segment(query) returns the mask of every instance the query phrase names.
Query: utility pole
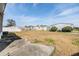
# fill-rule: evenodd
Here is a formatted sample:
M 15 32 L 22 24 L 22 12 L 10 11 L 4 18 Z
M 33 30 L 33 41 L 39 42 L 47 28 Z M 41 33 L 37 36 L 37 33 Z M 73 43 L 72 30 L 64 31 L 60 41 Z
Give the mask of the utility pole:
M 2 35 L 2 30 L 3 20 L 4 12 L 6 5 L 6 3 L 0 3 L 0 40 Z

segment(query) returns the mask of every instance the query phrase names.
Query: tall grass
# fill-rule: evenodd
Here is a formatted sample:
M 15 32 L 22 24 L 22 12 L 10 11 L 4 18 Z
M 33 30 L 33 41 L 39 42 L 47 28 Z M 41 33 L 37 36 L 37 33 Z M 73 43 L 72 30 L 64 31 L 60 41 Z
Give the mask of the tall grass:
M 79 46 L 79 39 L 74 39 L 72 42 L 72 44 Z
M 39 43 L 49 45 L 53 45 L 55 43 L 53 39 L 49 38 L 46 38 L 42 40 L 35 39 L 32 43 Z
M 48 45 L 51 45 L 55 43 L 53 39 L 49 38 L 46 38 L 45 41 Z

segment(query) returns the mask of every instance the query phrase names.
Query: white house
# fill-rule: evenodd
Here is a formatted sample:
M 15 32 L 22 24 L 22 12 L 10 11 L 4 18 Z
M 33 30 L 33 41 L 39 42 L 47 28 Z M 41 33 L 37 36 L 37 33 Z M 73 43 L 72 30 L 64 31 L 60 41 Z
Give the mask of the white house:
M 29 26 L 25 26 L 25 30 L 33 30 L 33 27 L 35 26 L 30 25 Z
M 34 30 L 44 30 L 44 31 L 48 30 L 48 26 L 44 25 L 36 25 L 38 26 L 34 26 L 33 29 Z
M 34 26 L 25 26 L 25 30 L 46 30 L 44 31 L 48 30 L 48 26 L 44 25 L 38 25 Z
M 51 25 L 57 27 L 58 30 L 63 30 L 61 29 L 67 26 L 69 26 L 73 28 L 75 26 L 73 24 L 69 23 L 59 23 Z
M 6 32 L 4 31 L 11 32 L 18 32 L 22 31 L 22 29 L 18 27 L 12 26 L 10 27 L 3 27 L 3 31 Z

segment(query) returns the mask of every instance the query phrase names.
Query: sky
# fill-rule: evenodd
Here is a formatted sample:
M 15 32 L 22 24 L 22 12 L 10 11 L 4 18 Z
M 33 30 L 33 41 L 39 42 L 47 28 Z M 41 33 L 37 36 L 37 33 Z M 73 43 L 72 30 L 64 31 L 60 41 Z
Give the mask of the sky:
M 58 23 L 71 23 L 75 25 L 75 26 L 79 26 L 79 4 L 77 3 L 11 3 L 7 4 L 7 5 L 5 9 L 4 16 L 3 25 L 6 25 L 7 24 L 7 20 L 10 19 L 11 19 L 15 20 L 16 24 L 16 26 L 20 26 L 31 25 L 42 25 L 40 24 L 45 25 L 50 25 Z

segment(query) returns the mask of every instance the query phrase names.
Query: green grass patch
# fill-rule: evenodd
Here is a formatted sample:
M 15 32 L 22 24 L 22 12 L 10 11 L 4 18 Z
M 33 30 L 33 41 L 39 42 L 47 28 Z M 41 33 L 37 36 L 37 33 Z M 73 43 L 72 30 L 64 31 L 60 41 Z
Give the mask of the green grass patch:
M 45 41 L 48 45 L 50 45 L 54 44 L 54 40 L 50 38 L 46 38 Z
M 37 39 L 36 39 L 31 43 L 42 43 L 42 41 L 41 41 Z
M 53 39 L 49 38 L 47 38 L 43 40 L 39 40 L 35 39 L 32 43 L 39 43 L 49 45 L 53 45 L 55 43 Z
M 79 39 L 74 39 L 72 42 L 72 44 L 79 46 Z

